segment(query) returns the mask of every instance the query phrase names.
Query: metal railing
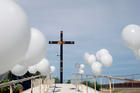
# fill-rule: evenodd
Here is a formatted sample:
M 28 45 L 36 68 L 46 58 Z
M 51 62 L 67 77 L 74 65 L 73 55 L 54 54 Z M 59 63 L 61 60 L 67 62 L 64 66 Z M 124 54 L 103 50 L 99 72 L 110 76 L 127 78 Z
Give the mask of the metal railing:
M 97 79 L 101 78 L 104 79 L 108 80 L 108 89 L 107 89 L 109 93 L 113 93 L 111 92 L 113 91 L 115 86 L 113 85 L 112 81 L 114 80 L 123 81 L 122 84 L 125 83 L 123 84 L 128 83 L 132 83 L 132 85 L 136 83 L 140 83 L 140 80 L 125 78 L 121 77 L 107 76 L 101 75 L 97 76 L 93 75 L 82 75 L 83 78 L 80 78 L 80 74 L 79 77 L 72 80 L 77 84 L 75 84 L 77 88 L 77 85 L 81 84 L 80 83 L 80 81 L 85 80 L 86 82 L 86 87 L 87 85 L 86 92 L 87 93 L 89 93 L 88 81 L 92 79 L 94 82 L 94 93 L 96 93 L 96 83 Z M 133 74 L 129 75 L 126 76 L 137 75 L 139 74 L 137 74 Z M 76 73 L 72 74 L 75 75 L 79 75 Z M 118 84 L 120 83 L 116 83 L 116 85 Z M 77 82 L 74 81 L 78 80 L 77 81 Z M 80 79 L 82 80 L 79 80 Z
M 22 79 L 18 80 L 14 80 L 9 82 L 0 84 L 0 88 L 8 87 L 9 85 L 10 89 L 9 87 L 10 93 L 13 93 L 13 87 L 15 84 L 22 83 L 26 81 L 31 80 L 31 88 L 28 90 L 32 93 L 33 93 L 33 89 L 37 87 L 38 87 L 38 91 L 40 92 L 37 93 L 41 93 L 43 92 L 41 92 L 42 90 L 41 91 L 42 88 L 40 87 L 43 87 L 43 89 L 44 92 L 43 93 L 47 93 L 48 93 L 48 91 L 51 85 L 55 83 L 53 82 L 55 82 L 53 78 L 48 78 L 46 75 L 45 77 L 40 75 L 36 76 L 34 76 Z
M 18 83 L 22 83 L 22 82 L 34 79 L 41 77 L 40 74 L 39 76 L 35 76 L 22 79 L 18 80 L 14 80 L 9 82 L 0 84 L 0 88 L 1 88 L 13 85 Z

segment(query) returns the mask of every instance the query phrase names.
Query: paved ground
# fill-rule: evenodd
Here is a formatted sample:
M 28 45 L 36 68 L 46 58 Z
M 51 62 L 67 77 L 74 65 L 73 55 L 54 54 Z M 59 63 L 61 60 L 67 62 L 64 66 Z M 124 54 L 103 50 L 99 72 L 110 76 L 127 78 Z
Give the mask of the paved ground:
M 86 86 L 82 85 L 79 86 L 79 91 L 77 87 L 76 89 L 76 86 L 72 84 L 57 84 L 55 88 L 54 87 L 49 90 L 49 93 L 87 93 L 87 89 Z M 94 90 L 90 88 L 88 88 L 88 93 L 94 93 Z M 98 93 L 100 92 L 95 92 Z M 53 88 L 54 88 L 54 89 L 53 90 Z
M 57 84 L 55 85 L 57 86 L 53 85 L 49 88 L 48 92 L 47 92 L 47 88 L 46 87 L 48 86 L 44 85 L 46 86 L 42 85 L 41 87 L 39 86 L 33 88 L 33 93 L 83 93 L 87 93 L 87 87 L 83 85 L 80 85 L 79 87 L 79 91 L 77 87 L 76 89 L 76 86 L 72 84 Z M 88 89 L 88 93 L 95 93 L 93 89 L 89 88 Z M 31 93 L 31 92 L 30 88 L 29 90 L 22 92 L 23 93 Z M 99 93 L 97 90 L 96 93 Z
M 80 85 L 78 89 L 78 86 L 76 89 L 76 86 L 72 84 L 58 84 L 54 85 L 53 83 L 53 85 L 49 87 L 50 86 L 44 85 L 39 86 L 41 85 L 39 85 L 33 88 L 33 92 L 32 93 L 87 93 L 87 87 L 83 85 Z M 117 88 L 119 89 L 114 89 L 114 92 L 112 89 L 113 92 L 111 93 L 140 93 L 140 88 Z M 103 89 L 103 91 L 101 92 L 96 91 L 96 93 L 109 93 L 109 90 Z M 95 93 L 95 91 L 91 88 L 88 87 L 88 93 Z M 31 90 L 30 88 L 29 90 L 27 90 L 21 93 L 31 93 Z

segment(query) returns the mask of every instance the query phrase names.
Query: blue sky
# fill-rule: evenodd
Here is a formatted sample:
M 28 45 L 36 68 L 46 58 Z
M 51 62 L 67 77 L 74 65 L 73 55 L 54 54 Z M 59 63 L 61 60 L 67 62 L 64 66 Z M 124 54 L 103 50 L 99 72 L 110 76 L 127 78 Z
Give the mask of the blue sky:
M 140 0 L 15 0 L 24 10 L 26 13 L 29 19 L 31 26 L 36 28 L 43 32 L 46 37 L 47 40 L 59 40 L 59 34 L 60 30 L 64 30 L 64 40 L 73 40 L 75 41 L 75 45 L 65 45 L 64 48 L 64 78 L 66 79 L 71 78 L 71 74 L 78 71 L 73 67 L 75 63 L 85 63 L 83 59 L 83 55 L 85 52 L 89 52 L 95 54 L 99 49 L 104 48 L 108 49 L 112 55 L 113 57 L 113 65 L 109 68 L 103 68 L 103 70 L 102 74 L 105 75 L 118 75 L 136 73 L 140 73 L 140 61 L 136 59 L 132 51 L 125 46 L 122 41 L 121 36 L 122 29 L 127 25 L 130 24 L 135 24 L 139 25 L 140 23 L 140 14 L 139 10 L 140 8 L 139 3 L 140 5 Z M 48 45 L 48 49 L 46 57 L 49 60 L 51 65 L 55 65 L 57 67 L 57 71 L 55 73 L 56 76 L 59 76 L 59 57 L 56 56 L 57 53 L 59 53 L 59 46 L 57 45 Z M 90 67 L 86 66 L 85 72 L 87 73 L 91 73 L 91 71 Z

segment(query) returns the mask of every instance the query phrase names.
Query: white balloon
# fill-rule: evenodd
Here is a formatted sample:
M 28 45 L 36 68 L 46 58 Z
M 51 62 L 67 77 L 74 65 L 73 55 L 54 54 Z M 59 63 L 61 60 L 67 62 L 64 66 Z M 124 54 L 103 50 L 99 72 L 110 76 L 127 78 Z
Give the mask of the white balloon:
M 84 57 L 85 62 L 89 61 L 88 60 L 88 57 L 91 55 L 89 53 L 85 53 L 83 59 Z
M 95 61 L 96 63 L 96 57 L 94 55 L 90 55 L 88 58 L 87 65 L 91 66 Z
M 51 74 L 54 73 L 55 69 L 55 66 L 50 66 L 50 72 Z
M 99 61 L 101 60 L 101 56 L 107 54 L 109 54 L 109 51 L 106 49 L 99 49 L 101 50 L 97 51 L 96 56 Z
M 96 56 L 97 60 L 100 60 L 100 50 L 96 52 Z
M 124 43 L 128 48 L 133 49 L 139 49 L 140 47 L 140 27 L 137 25 L 132 25 L 134 24 L 130 25 L 129 25 L 124 28 L 122 32 L 122 38 Z
M 30 28 L 27 17 L 22 9 L 12 0 L 0 0 L 0 74 L 1 74 L 11 69 L 19 62 L 24 59 L 24 56 L 28 48 L 28 47 L 30 40 Z
M 38 30 L 34 28 L 31 28 L 31 39 L 28 50 L 25 57 L 25 60 L 20 63 L 22 65 L 28 67 L 26 66 L 30 66 L 36 64 L 42 60 L 46 55 L 47 47 L 47 42 L 45 36 Z
M 133 50 L 133 51 L 135 55 L 137 60 L 140 60 L 140 49 L 136 50 Z
M 84 64 L 80 64 L 79 70 L 84 70 L 85 66 Z
M 79 72 L 78 73 L 82 75 L 83 73 L 84 75 L 84 70 L 79 70 Z
M 94 62 L 91 67 L 92 68 L 92 72 L 98 75 L 99 74 L 101 74 L 102 70 L 102 64 L 98 62 Z
M 100 57 L 102 55 L 109 54 L 109 51 L 106 49 L 101 49 L 100 52 Z
M 45 59 L 40 60 L 42 61 L 37 64 L 37 70 L 42 74 L 40 75 L 44 75 L 45 76 L 50 74 L 50 65 L 48 60 L 44 58 Z
M 37 71 L 37 65 L 32 65 L 34 66 L 29 66 L 28 69 L 29 72 L 33 74 L 35 74 Z
M 105 54 L 101 56 L 101 61 L 104 65 L 106 67 L 110 67 L 112 64 L 113 59 L 111 55 L 109 54 Z
M 10 71 L 15 75 L 17 76 L 21 76 L 25 74 L 26 74 L 27 70 L 28 69 L 18 64 Z

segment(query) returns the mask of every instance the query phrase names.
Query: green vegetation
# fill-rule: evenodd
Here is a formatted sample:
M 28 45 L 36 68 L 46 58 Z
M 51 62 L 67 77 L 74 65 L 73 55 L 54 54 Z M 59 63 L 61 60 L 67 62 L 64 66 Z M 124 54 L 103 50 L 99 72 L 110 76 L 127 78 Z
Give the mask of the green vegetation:
M 68 79 L 67 84 L 71 84 L 71 80 L 69 80 Z
M 20 84 L 18 84 L 14 86 L 14 93 L 19 93 L 19 89 L 24 87 Z
M 88 85 L 89 87 L 94 88 L 94 82 L 92 82 L 88 81 Z M 96 81 L 96 89 L 99 91 L 101 87 L 101 85 L 99 85 Z M 83 81 L 82 84 L 86 85 L 86 81 Z
M 30 74 L 28 75 L 29 77 L 33 76 L 37 76 L 41 74 L 38 70 L 35 74 L 28 73 Z
M 28 78 L 28 77 L 40 75 L 40 72 L 36 72 L 35 74 L 32 74 L 28 72 L 23 76 L 20 77 L 13 75 L 9 70 L 8 77 L 0 81 L 0 84 L 9 82 L 10 81 L 19 79 Z M 19 89 L 24 87 L 21 85 L 23 84 L 17 84 L 13 86 L 13 93 L 19 93 Z M 6 86 L 8 87 L 0 88 L 0 93 L 9 93 L 9 86 Z
M 5 88 L 0 88 L 0 93 L 9 93 L 9 87 L 3 87 Z M 3 80 L 0 82 L 0 84 L 9 82 L 9 80 L 7 79 Z
M 55 77 L 55 83 L 60 83 L 60 79 L 57 77 Z
M 11 71 L 9 71 L 8 76 L 8 78 L 7 79 L 11 81 L 14 80 L 26 78 L 33 76 L 41 75 L 39 74 L 41 73 L 37 71 L 35 74 L 32 74 L 28 72 L 24 75 L 19 77 L 14 75 L 13 75 Z
M 13 86 L 13 93 L 19 93 L 19 89 L 24 87 L 20 84 L 17 84 Z M 0 89 L 0 93 L 9 93 L 9 89 L 10 89 L 8 85 L 7 87 L 1 88 Z M 0 84 L 9 82 L 9 79 L 5 79 L 1 81 Z

